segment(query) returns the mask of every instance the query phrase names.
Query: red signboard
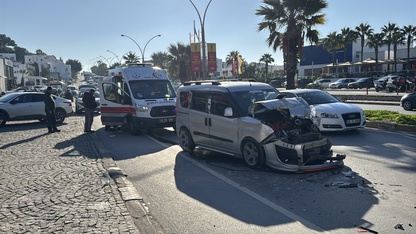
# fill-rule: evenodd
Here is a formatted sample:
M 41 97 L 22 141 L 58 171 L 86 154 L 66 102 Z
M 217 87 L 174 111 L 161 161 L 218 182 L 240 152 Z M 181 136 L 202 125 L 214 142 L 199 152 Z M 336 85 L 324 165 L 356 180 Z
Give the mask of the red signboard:
M 208 72 L 212 73 L 217 71 L 216 47 L 216 43 L 207 43 L 208 51 Z
M 201 72 L 202 70 L 201 53 L 201 44 L 199 43 L 191 43 L 191 66 L 192 72 Z

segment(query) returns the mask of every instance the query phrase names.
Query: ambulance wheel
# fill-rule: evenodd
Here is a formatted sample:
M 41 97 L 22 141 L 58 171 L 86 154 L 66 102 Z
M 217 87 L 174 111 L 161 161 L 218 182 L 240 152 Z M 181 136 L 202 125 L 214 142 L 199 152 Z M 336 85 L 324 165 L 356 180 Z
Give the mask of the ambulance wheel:
M 140 132 L 140 131 L 136 126 L 133 121 L 129 120 L 128 123 L 128 127 L 130 134 L 134 136 L 139 134 Z

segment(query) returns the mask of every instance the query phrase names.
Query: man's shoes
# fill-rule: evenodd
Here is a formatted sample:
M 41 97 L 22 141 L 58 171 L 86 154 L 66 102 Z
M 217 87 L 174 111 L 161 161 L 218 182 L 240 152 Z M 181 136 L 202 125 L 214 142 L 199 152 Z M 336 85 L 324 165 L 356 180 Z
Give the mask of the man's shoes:
M 54 132 L 61 132 L 61 130 L 57 129 L 55 129 Z
M 54 131 L 48 131 L 48 133 L 54 133 Z
M 84 130 L 84 132 L 95 132 L 95 130 Z

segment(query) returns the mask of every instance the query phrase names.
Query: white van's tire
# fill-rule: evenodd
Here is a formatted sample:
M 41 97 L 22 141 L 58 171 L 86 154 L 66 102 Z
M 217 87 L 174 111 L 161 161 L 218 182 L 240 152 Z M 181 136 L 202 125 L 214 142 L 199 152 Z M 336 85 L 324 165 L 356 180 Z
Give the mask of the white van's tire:
M 189 131 L 185 128 L 181 128 L 179 132 L 179 144 L 180 146 L 184 151 L 193 152 L 194 148 L 195 150 L 195 145 L 191 135 Z
M 247 139 L 243 141 L 241 149 L 242 151 L 242 155 L 245 162 L 249 167 L 257 169 L 261 169 L 265 167 L 266 163 L 266 160 L 265 155 L 261 147 L 258 143 L 251 139 Z
M 134 136 L 139 134 L 140 132 L 140 131 L 136 126 L 132 120 L 129 120 L 128 123 L 128 127 L 130 134 Z

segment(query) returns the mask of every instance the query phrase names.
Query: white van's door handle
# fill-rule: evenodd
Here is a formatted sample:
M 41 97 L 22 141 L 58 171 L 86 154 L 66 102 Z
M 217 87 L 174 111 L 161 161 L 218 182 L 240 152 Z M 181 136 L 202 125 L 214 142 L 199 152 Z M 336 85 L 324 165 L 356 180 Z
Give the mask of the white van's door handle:
M 102 103 L 104 104 L 100 104 L 103 106 L 107 106 L 109 104 Z

